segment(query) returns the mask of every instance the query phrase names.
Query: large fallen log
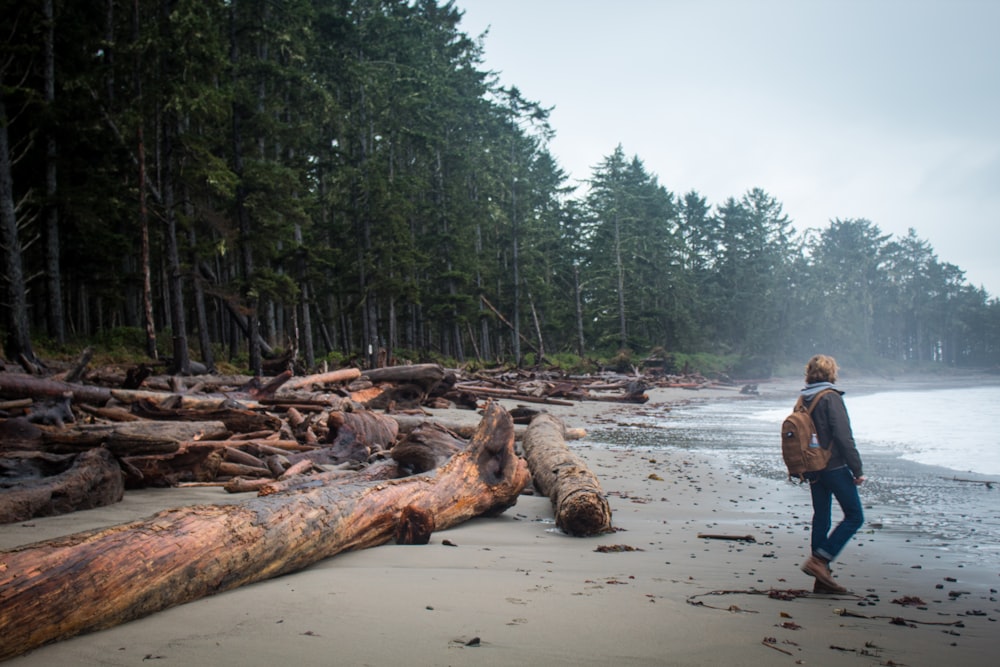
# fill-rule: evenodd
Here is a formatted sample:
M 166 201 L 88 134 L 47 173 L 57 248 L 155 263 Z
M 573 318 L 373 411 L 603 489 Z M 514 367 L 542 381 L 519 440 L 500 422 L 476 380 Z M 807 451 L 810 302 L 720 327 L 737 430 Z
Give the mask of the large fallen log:
M 264 430 L 277 431 L 281 426 L 281 420 L 274 416 L 236 407 L 219 406 L 209 409 L 171 408 L 143 398 L 132 405 L 132 413 L 147 419 L 165 421 L 218 421 L 223 423 L 231 433 L 245 433 Z
M 399 425 L 399 434 L 407 434 L 430 420 L 436 424 L 464 438 L 470 438 L 474 433 L 476 428 L 474 425 L 441 419 L 436 416 L 426 416 L 395 414 L 389 414 Z M 582 428 L 566 428 L 563 436 L 567 440 L 578 440 L 587 436 L 586 430 Z M 515 424 L 515 440 L 521 440 L 527 428 L 522 425 Z
M 322 373 L 291 378 L 281 389 L 290 391 L 298 389 L 307 388 L 313 385 L 325 386 L 325 385 L 345 383 L 361 377 L 361 371 L 356 368 L 344 368 Z
M 0 554 L 0 661 L 53 641 L 112 626 L 212 594 L 295 571 L 340 552 L 374 546 L 398 537 L 426 535 L 428 518 L 436 530 L 443 530 L 476 516 L 497 514 L 513 505 L 528 479 L 526 464 L 514 454 L 513 426 L 509 415 L 499 406 L 491 405 L 469 447 L 432 474 L 366 484 L 344 484 L 301 492 L 255 497 L 234 505 L 199 505 L 163 511 L 147 519 L 28 545 Z
M 85 385 L 75 384 L 21 374 L 3 373 L 0 377 L 0 397 L 14 399 L 29 397 L 38 399 L 51 398 L 61 398 L 69 392 L 72 396 L 73 401 L 89 403 L 95 405 L 104 405 L 111 397 L 111 391 L 105 388 Z
M 49 516 L 113 504 L 121 501 L 124 491 L 122 470 L 107 449 L 95 448 L 76 455 L 63 455 L 40 452 L 28 452 L 12 453 L 0 458 L 0 524 L 27 520 L 34 517 Z M 0 573 L 4 566 L 0 562 Z M 13 481 L 7 477 L 17 477 Z
M 361 376 L 373 382 L 407 382 L 421 384 L 428 388 L 443 380 L 445 376 L 445 369 L 438 364 L 427 363 L 405 366 L 393 366 L 366 370 L 362 372 Z
M 394 460 L 386 459 L 372 464 L 360 470 L 341 470 L 325 472 L 312 475 L 301 475 L 283 480 L 271 480 L 255 489 L 259 495 L 263 496 L 292 491 L 299 491 L 331 485 L 350 483 L 366 483 L 371 481 L 396 479 L 402 476 L 399 466 Z
M 118 456 L 168 453 L 177 451 L 181 443 L 200 439 L 213 440 L 225 437 L 229 433 L 225 424 L 220 421 L 187 421 L 181 422 L 136 421 L 108 424 L 79 424 L 59 430 L 45 430 L 42 438 L 47 450 L 67 452 L 103 445 Z
M 558 418 L 544 413 L 536 416 L 527 428 L 522 443 L 526 459 L 535 485 L 541 493 L 549 497 L 553 505 L 557 527 L 567 534 L 575 536 L 587 536 L 611 532 L 611 510 L 597 478 L 587 467 L 584 461 L 565 445 L 564 426 Z
M 516 401 L 563 406 L 573 406 L 573 402 L 528 394 L 516 389 L 511 389 L 487 387 L 479 385 L 461 385 L 461 391 L 477 396 L 503 398 Z

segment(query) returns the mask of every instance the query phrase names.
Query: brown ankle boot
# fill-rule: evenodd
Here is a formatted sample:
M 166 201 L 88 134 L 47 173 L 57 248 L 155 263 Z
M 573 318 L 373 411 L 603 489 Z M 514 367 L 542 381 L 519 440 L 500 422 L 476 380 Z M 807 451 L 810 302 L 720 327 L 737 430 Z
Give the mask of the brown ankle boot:
M 835 587 L 829 587 L 817 579 L 814 583 L 813 593 L 818 594 L 842 594 L 848 591 L 844 588 L 839 586 Z
M 827 563 L 818 557 L 814 555 L 804 562 L 800 569 L 805 573 L 815 578 L 817 583 L 821 583 L 828 588 L 838 592 L 846 592 L 846 589 L 838 585 L 832 577 Z

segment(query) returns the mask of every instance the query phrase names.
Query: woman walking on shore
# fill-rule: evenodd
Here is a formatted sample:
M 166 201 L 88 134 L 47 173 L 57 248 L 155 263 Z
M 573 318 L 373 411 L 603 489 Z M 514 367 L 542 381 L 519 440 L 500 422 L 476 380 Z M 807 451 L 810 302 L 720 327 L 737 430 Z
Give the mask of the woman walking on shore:
M 802 571 L 816 579 L 815 592 L 834 593 L 847 592 L 832 577 L 829 565 L 863 524 L 864 516 L 858 488 L 865 480 L 861 459 L 856 447 L 847 411 L 842 396 L 843 392 L 833 386 L 837 378 L 838 367 L 833 357 L 817 354 L 807 363 L 805 375 L 806 386 L 801 391 L 805 408 L 809 408 L 814 397 L 818 401 L 811 412 L 819 445 L 831 449 L 831 457 L 825 470 L 804 474 L 810 485 L 813 509 L 811 536 L 811 555 L 801 567 Z M 832 501 L 835 497 L 844 515 L 842 520 L 831 532 L 832 518 Z M 819 393 L 826 389 L 834 389 L 818 397 Z

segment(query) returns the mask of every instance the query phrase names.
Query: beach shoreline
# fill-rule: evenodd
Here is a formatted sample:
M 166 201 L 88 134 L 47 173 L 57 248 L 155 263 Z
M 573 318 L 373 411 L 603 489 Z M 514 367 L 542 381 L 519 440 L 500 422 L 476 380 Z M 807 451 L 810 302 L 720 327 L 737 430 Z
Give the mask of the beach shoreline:
M 466 664 L 649 665 L 865 664 L 930 665 L 948 661 L 965 665 L 995 664 L 998 572 L 969 574 L 938 555 L 903 546 L 898 538 L 864 527 L 835 566 L 837 577 L 854 595 L 817 597 L 808 594 L 813 582 L 797 568 L 807 554 L 810 501 L 792 484 L 735 473 L 722 459 L 700 453 L 601 447 L 585 439 L 570 444 L 598 477 L 611 505 L 616 533 L 590 538 L 570 538 L 556 531 L 548 498 L 525 495 L 500 517 L 476 519 L 434 535 L 426 546 L 389 545 L 337 555 L 302 571 L 176 607 L 124 625 L 46 646 L 6 663 L 12 665 L 136 665 L 154 659 L 163 664 L 257 665 L 281 661 L 298 665 L 462 665 Z M 0 549 L 147 516 L 161 508 L 200 502 L 239 502 L 216 488 L 129 491 L 119 505 L 0 527 Z M 597 429 L 624 425 L 641 412 L 696 401 L 731 400 L 740 396 L 740 387 L 713 386 L 695 391 L 676 388 L 652 389 L 646 406 L 583 400 L 570 406 L 529 405 L 556 415 L 569 427 Z M 758 384 L 760 395 L 793 398 L 802 381 L 789 379 Z M 454 423 L 478 423 L 478 415 L 472 410 L 431 410 L 434 417 Z M 848 391 L 877 391 L 878 380 L 843 379 Z M 907 607 L 892 600 L 923 602 Z

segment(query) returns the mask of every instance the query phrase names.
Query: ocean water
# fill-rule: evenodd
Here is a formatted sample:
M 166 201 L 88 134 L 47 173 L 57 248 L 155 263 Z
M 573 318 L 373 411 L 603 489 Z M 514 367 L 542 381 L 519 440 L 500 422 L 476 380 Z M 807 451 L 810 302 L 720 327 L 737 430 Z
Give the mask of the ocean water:
M 895 532 L 915 546 L 952 553 L 974 564 L 1000 567 L 1000 385 L 923 390 L 916 389 L 855 393 L 845 384 L 845 400 L 868 481 L 860 488 L 869 528 Z M 742 473 L 772 479 L 787 478 L 779 446 L 780 424 L 795 401 L 795 393 L 779 399 L 769 396 L 700 401 L 695 393 L 690 404 L 663 408 L 652 407 L 630 422 L 634 426 L 610 429 L 592 434 L 594 440 L 610 445 L 698 451 L 722 457 Z
M 902 459 L 951 469 L 957 473 L 974 472 L 1000 481 L 1000 386 L 979 386 L 981 387 L 910 391 L 896 391 L 844 396 L 859 449 L 882 454 L 897 455 Z M 788 411 L 788 406 L 782 405 L 752 411 L 748 418 L 772 425 L 780 422 Z

